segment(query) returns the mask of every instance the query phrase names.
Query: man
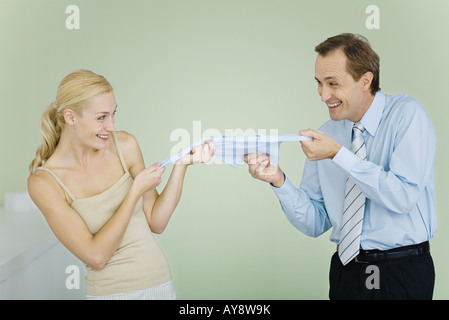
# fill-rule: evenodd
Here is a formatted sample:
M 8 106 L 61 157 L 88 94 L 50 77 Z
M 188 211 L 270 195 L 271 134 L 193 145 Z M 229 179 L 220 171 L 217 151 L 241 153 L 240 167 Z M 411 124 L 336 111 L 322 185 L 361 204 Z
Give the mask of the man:
M 329 299 L 432 299 L 434 283 L 434 268 L 428 241 L 433 237 L 436 231 L 434 184 L 434 165 L 436 138 L 432 124 L 422 106 L 410 96 L 392 96 L 381 93 L 379 85 L 379 58 L 364 37 L 351 34 L 341 34 L 328 39 L 316 47 L 315 78 L 318 84 L 318 93 L 328 109 L 331 118 L 317 131 L 311 129 L 300 131 L 302 135 L 312 137 L 313 141 L 301 141 L 301 146 L 307 158 L 300 187 L 294 187 L 279 167 L 270 164 L 268 155 L 249 154 L 244 158 L 253 177 L 270 183 L 290 223 L 306 235 L 316 237 L 333 227 L 330 240 L 337 244 L 337 250 L 331 259 Z

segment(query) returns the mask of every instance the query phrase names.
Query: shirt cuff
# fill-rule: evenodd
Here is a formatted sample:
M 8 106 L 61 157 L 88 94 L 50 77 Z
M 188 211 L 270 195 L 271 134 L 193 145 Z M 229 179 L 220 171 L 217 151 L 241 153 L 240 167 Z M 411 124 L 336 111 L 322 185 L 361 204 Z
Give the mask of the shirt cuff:
M 342 146 L 339 151 L 334 157 L 332 161 L 338 165 L 344 170 L 349 173 L 358 161 L 360 161 L 360 158 L 355 154 L 345 147 Z
M 288 178 L 284 172 L 284 177 L 285 179 L 283 185 L 280 187 L 279 188 L 274 186 L 271 184 L 270 185 L 272 189 L 276 195 L 281 201 L 283 197 L 288 196 L 297 191 L 297 189 Z

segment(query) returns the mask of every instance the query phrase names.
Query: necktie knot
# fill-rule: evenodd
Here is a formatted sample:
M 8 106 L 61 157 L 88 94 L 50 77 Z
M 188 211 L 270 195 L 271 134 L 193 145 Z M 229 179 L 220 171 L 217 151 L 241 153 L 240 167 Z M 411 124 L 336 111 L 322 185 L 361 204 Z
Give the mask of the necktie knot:
M 361 123 L 355 123 L 353 127 L 353 136 L 352 140 L 351 151 L 364 160 L 366 159 L 366 153 L 365 144 L 362 133 L 365 129 Z
M 355 123 L 353 127 L 353 135 L 354 137 L 361 136 L 363 132 L 365 129 L 363 125 L 359 122 L 357 123 Z

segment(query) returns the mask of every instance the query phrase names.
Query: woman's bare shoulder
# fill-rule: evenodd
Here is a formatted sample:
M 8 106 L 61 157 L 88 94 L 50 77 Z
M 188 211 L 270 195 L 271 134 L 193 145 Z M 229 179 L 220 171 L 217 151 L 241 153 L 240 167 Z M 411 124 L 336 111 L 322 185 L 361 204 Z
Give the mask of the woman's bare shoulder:
M 131 172 L 135 166 L 140 167 L 143 160 L 141 150 L 135 136 L 125 131 L 117 131 L 117 137 L 128 168 Z
M 42 170 L 37 170 L 28 177 L 27 182 L 27 187 L 29 195 L 39 208 L 44 207 L 51 203 L 61 200 L 67 203 L 69 200 L 69 198 L 53 176 L 49 172 Z
M 124 149 L 132 149 L 138 147 L 138 143 L 137 140 L 134 135 L 126 131 L 117 131 L 116 133 L 121 148 Z

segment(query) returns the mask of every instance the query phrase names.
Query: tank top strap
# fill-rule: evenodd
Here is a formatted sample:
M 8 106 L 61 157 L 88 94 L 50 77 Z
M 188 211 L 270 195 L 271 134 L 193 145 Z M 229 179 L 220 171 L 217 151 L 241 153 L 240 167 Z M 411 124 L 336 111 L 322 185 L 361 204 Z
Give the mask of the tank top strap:
M 47 168 L 41 166 L 41 167 L 36 168 L 36 170 L 42 170 L 47 172 L 51 174 L 55 179 L 58 183 L 69 196 L 74 202 L 76 199 L 75 197 L 65 184 L 62 182 L 56 174 Z
M 117 135 L 115 131 L 112 133 L 114 140 L 117 151 L 123 168 L 125 171 L 125 173 L 128 173 L 128 171 L 126 163 L 121 149 L 119 143 Z

